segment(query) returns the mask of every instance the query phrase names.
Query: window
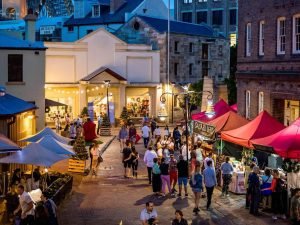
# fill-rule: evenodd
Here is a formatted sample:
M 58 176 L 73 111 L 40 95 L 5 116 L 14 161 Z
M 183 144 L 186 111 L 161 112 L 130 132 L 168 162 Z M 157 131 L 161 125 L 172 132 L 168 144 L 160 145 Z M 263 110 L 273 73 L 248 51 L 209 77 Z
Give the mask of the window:
M 202 77 L 208 76 L 208 68 L 209 70 L 208 65 L 208 61 L 204 61 L 203 63 L 202 61 Z
M 197 24 L 199 24 L 203 22 L 203 23 L 207 23 L 207 11 L 201 11 L 197 12 Z
M 262 112 L 264 109 L 264 92 L 259 92 L 258 95 L 258 113 Z
M 191 62 L 189 65 L 189 75 L 193 75 L 193 64 Z
M 235 9 L 230 9 L 230 25 L 236 25 L 237 23 L 237 10 Z
M 178 74 L 178 68 L 179 64 L 178 63 L 174 63 L 174 74 L 177 78 Z
M 198 0 L 198 2 L 201 2 L 199 3 L 203 2 L 207 2 L 207 0 Z
M 300 53 L 300 16 L 299 14 L 294 16 L 293 17 L 293 40 L 292 38 L 293 42 L 293 54 L 297 54 Z
M 12 55 L 8 55 L 8 82 L 23 82 L 23 55 L 19 54 L 10 54 Z
M 182 21 L 185 22 L 192 23 L 192 12 L 186 12 L 182 13 Z
M 213 25 L 222 25 L 223 23 L 223 10 L 215 10 L 217 11 L 213 11 L 212 16 L 213 18 L 212 19 Z
M 193 43 L 189 43 L 189 52 L 192 53 L 194 52 L 194 44 Z
M 100 5 L 93 5 L 92 8 L 92 16 L 95 17 L 100 17 Z
M 259 28 L 259 55 L 262 56 L 264 55 L 264 33 L 265 21 L 260 21 Z
M 179 43 L 180 42 L 176 41 L 174 43 L 174 51 L 175 53 L 179 53 Z
M 246 119 L 250 119 L 250 99 L 251 95 L 250 91 L 246 91 Z
M 184 0 L 184 2 L 185 4 L 192 3 L 192 0 Z
M 252 45 L 251 41 L 252 43 L 251 32 L 251 23 L 248 23 L 246 27 L 246 56 L 251 56 L 251 50 L 252 46 L 250 45 Z
M 202 59 L 208 59 L 208 44 L 202 44 Z
M 68 26 L 68 32 L 73 32 L 74 31 L 74 27 L 72 26 Z
M 277 21 L 277 54 L 285 54 L 286 36 L 286 18 L 284 17 L 279 17 Z

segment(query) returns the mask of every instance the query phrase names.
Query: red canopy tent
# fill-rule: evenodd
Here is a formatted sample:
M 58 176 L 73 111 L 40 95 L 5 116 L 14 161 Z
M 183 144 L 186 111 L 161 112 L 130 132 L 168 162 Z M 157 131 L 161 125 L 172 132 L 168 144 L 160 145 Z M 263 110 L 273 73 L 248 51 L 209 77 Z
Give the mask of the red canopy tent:
M 214 126 L 216 127 L 215 131 L 218 133 L 220 133 L 222 131 L 226 131 L 235 129 L 240 127 L 246 125 L 249 121 L 243 117 L 232 111 L 229 111 L 223 115 L 209 122 L 209 124 Z
M 253 148 L 253 146 L 250 141 L 254 139 L 256 139 L 266 137 L 279 131 L 285 128 L 285 126 L 279 122 L 268 113 L 266 111 L 262 111 L 254 120 L 251 121 L 247 124 L 239 128 L 233 130 L 221 132 L 221 138 L 222 140 L 237 144 L 243 146 L 247 148 Z
M 300 118 L 298 118 L 293 124 L 278 132 L 270 136 L 258 139 L 252 140 L 251 142 L 256 148 L 256 145 L 260 146 L 264 146 L 271 147 L 274 149 L 275 153 L 281 156 L 281 157 L 295 159 L 300 159 Z
M 204 111 L 196 114 L 194 114 L 191 116 L 193 121 L 194 120 L 199 121 L 206 122 L 210 121 L 218 117 L 223 115 L 229 111 L 232 111 L 231 107 L 222 99 L 220 99 L 214 106 L 215 115 L 211 118 L 208 118 Z
M 234 112 L 237 112 L 238 110 L 237 104 L 232 105 L 230 106 L 231 108 Z

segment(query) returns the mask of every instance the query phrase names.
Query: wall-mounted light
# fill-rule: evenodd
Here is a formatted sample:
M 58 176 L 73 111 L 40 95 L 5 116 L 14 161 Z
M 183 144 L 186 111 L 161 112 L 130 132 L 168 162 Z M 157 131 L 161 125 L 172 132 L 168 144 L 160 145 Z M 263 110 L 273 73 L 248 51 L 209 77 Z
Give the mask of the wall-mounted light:
M 2 86 L 0 86 L 0 97 L 1 97 L 5 96 L 6 92 L 6 88 Z

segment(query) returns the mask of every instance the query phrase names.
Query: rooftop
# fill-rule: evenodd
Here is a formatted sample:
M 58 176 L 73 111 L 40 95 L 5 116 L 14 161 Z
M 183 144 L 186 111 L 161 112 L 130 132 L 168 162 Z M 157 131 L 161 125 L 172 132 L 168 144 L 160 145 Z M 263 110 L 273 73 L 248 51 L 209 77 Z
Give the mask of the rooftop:
M 17 38 L 2 34 L 0 36 L 0 49 L 16 49 L 41 50 L 45 50 L 46 48 L 42 42 L 30 42 L 25 40 L 21 40 Z
M 92 17 L 92 14 L 90 13 L 84 18 L 74 18 L 74 16 L 71 16 L 69 20 L 67 20 L 64 24 L 64 26 L 83 25 L 95 25 L 99 24 L 118 23 L 124 23 L 125 21 L 125 14 L 131 12 L 140 5 L 143 1 L 144 0 L 127 0 L 117 11 L 112 14 L 108 11 L 106 13 L 102 13 L 100 17 Z M 99 0 L 99 2 L 109 2 L 106 0 Z

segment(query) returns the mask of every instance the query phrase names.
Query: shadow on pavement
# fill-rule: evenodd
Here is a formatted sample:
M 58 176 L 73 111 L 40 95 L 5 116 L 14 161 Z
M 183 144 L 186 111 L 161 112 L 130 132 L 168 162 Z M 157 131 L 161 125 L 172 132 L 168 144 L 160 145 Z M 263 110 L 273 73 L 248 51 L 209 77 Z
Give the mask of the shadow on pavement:
M 198 215 L 194 217 L 192 221 L 191 225 L 210 225 L 210 223 L 209 219 L 205 219 L 200 217 L 202 216 Z
M 137 200 L 134 205 L 137 206 L 141 205 L 145 205 L 148 201 L 152 201 L 153 202 L 155 206 L 160 206 L 169 198 L 167 197 L 159 197 L 153 194 L 146 196 L 141 199 Z
M 187 197 L 185 198 L 177 198 L 176 201 L 175 200 L 172 204 L 174 209 L 179 210 L 181 210 L 185 208 L 189 207 L 188 199 Z

